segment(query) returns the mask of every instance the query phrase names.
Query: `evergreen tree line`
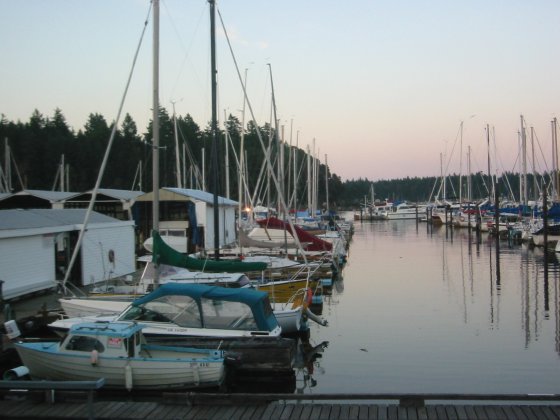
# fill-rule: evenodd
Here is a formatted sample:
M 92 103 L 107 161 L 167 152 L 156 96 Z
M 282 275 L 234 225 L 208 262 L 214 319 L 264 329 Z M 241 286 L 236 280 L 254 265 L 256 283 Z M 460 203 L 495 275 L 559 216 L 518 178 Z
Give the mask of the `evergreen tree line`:
M 113 127 L 101 114 L 91 113 L 83 128 L 76 133 L 67 123 L 61 109 L 56 109 L 52 117 L 46 117 L 35 109 L 28 122 L 9 122 L 3 114 L 0 119 L 0 149 L 4 158 L 6 145 L 10 147 L 12 174 L 12 190 L 18 191 L 22 189 L 57 190 L 56 176 L 63 155 L 69 173 L 67 191 L 84 192 L 94 187 Z M 173 118 L 164 107 L 159 112 L 160 128 L 160 186 L 177 187 L 176 138 L 178 139 L 182 187 L 212 191 L 212 146 L 217 145 L 218 167 L 216 171 L 218 195 L 226 196 L 226 170 L 229 174 L 229 198 L 239 200 L 239 155 L 242 133 L 240 121 L 234 116 L 229 116 L 224 128 L 217 133 L 218 142 L 214 143 L 210 123 L 202 130 L 189 114 Z M 308 208 L 308 174 L 313 173 L 311 160 L 306 151 L 279 141 L 274 128 L 267 124 L 260 127 L 249 121 L 243 136 L 248 193 L 256 198 L 254 204 L 276 206 L 278 197 L 272 181 L 267 181 L 266 170 L 262 168 L 266 157 L 259 136 L 267 150 L 289 207 Z M 372 184 L 375 198 L 382 200 L 424 202 L 437 196 L 442 199 L 441 180 L 437 177 L 419 177 L 374 181 L 363 179 L 343 181 L 323 164 L 318 164 L 317 175 L 318 210 L 326 207 L 327 186 L 324 177 L 328 177 L 329 209 L 351 209 L 370 199 Z M 103 188 L 152 191 L 152 121 L 144 134 L 139 133 L 137 125 L 128 113 L 117 130 L 101 184 Z M 506 173 L 498 179 L 502 196 L 510 197 L 512 193 L 518 197 L 520 181 L 518 174 Z M 488 177 L 480 173 L 470 175 L 473 200 L 488 197 Z M 459 195 L 459 180 L 461 177 L 463 198 L 467 190 L 467 177 L 454 174 L 446 178 L 446 198 L 451 199 Z M 549 182 L 548 175 L 528 175 L 529 197 L 537 197 L 543 182 Z M 2 158 L 0 165 L 5 182 L 6 160 Z M 225 144 L 226 138 L 229 145 L 226 162 Z M 243 204 L 250 204 L 244 193 Z M 278 169 L 279 161 L 283 162 L 282 170 Z M 294 195 L 294 171 L 296 184 Z
M 28 122 L 14 122 L 1 115 L 0 124 L 1 153 L 4 157 L 6 145 L 10 146 L 12 189 L 58 190 L 57 174 L 63 156 L 69 173 L 66 191 L 83 192 L 94 187 L 114 124 L 107 121 L 102 114 L 91 113 L 83 128 L 76 133 L 68 124 L 61 110 L 56 109 L 52 117 L 46 117 L 35 109 Z M 178 187 L 177 148 L 180 159 L 181 187 L 211 191 L 213 183 L 212 146 L 217 145 L 218 164 L 216 169 L 218 194 L 238 201 L 241 124 L 237 117 L 229 116 L 224 130 L 220 129 L 214 142 L 210 123 L 203 130 L 189 114 L 175 118 L 163 107 L 159 113 L 159 150 L 160 186 Z M 274 183 L 266 180 L 265 154 L 260 138 L 269 154 L 276 175 L 286 196 L 293 196 L 298 208 L 307 208 L 307 181 L 309 158 L 304 150 L 279 142 L 274 129 L 268 124 L 258 127 L 250 121 L 244 132 L 244 162 L 248 195 L 255 199 L 254 204 L 277 206 L 278 196 Z M 139 131 L 136 123 L 128 113 L 117 128 L 101 184 L 103 188 L 152 191 L 152 121 L 143 135 Z M 317 171 L 318 202 L 320 207 L 324 205 L 326 194 L 325 178 L 327 167 L 319 163 Z M 329 171 L 329 202 L 337 203 L 343 186 L 340 178 Z M 279 156 L 283 156 L 283 171 L 278 170 Z M 229 195 L 226 191 L 226 170 L 229 174 Z M 2 158 L 0 165 L 5 173 L 6 165 Z M 229 145 L 226 163 L 225 140 Z M 294 194 L 294 176 L 296 180 L 297 197 Z M 243 204 L 249 204 L 249 200 L 243 199 Z

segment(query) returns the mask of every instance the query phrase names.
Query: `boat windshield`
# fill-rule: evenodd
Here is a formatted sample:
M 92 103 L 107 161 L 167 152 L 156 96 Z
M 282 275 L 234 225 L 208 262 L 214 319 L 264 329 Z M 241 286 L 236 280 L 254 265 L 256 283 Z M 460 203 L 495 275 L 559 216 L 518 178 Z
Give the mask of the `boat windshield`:
M 241 302 L 217 300 L 213 299 L 202 298 L 201 300 L 204 317 L 204 324 L 205 328 L 227 329 L 244 330 L 259 330 L 250 307 L 246 304 Z
M 182 327 L 193 328 L 202 328 L 202 323 L 200 313 L 196 300 L 188 296 L 164 296 L 154 300 L 138 306 L 132 305 L 119 317 L 119 320 L 154 322 L 170 322 Z

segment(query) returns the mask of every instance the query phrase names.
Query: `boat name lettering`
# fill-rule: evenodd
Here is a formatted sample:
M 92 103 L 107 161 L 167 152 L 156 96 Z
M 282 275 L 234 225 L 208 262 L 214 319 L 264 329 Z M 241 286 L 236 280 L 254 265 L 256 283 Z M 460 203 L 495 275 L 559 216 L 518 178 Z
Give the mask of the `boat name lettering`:
M 122 338 L 114 337 L 109 337 L 107 341 L 108 348 L 109 347 L 111 347 L 120 348 L 122 344 Z

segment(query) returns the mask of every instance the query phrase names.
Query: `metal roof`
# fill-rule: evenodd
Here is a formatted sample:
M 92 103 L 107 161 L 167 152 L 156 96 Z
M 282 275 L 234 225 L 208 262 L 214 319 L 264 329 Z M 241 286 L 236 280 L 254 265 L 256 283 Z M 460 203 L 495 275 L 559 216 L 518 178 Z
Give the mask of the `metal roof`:
M 98 188 L 98 194 L 102 194 L 112 198 L 128 201 L 134 200 L 145 193 L 143 191 L 125 190 L 118 189 L 114 189 Z M 91 195 L 93 193 L 93 189 L 88 191 L 83 194 L 87 194 Z
M 12 210 L 0 210 L 0 231 L 7 230 L 26 229 L 51 228 L 72 225 L 83 225 L 85 220 L 86 209 L 16 209 Z M 89 219 L 88 224 L 111 223 L 124 223 L 122 221 L 96 212 L 92 212 Z
M 21 190 L 13 195 L 30 195 L 53 202 L 63 201 L 71 197 L 78 195 L 80 193 L 72 192 L 51 191 L 45 190 Z
M 163 187 L 162 189 L 173 192 L 177 194 L 197 200 L 203 201 L 209 204 L 214 204 L 214 194 L 200 190 L 180 188 Z M 238 206 L 238 202 L 230 199 L 218 196 L 218 205 L 234 206 Z

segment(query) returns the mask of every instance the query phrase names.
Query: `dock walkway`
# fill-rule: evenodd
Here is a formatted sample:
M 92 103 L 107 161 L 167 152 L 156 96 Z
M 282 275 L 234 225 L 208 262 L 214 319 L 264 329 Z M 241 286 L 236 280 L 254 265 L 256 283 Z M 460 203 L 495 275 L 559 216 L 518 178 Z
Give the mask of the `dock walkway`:
M 174 397 L 153 401 L 94 401 L 92 412 L 85 401 L 68 398 L 57 402 L 34 401 L 29 398 L 11 398 L 0 400 L 0 417 L 4 419 L 183 419 L 267 420 L 272 419 L 323 419 L 328 420 L 353 419 L 444 420 L 459 419 L 556 420 L 560 420 L 560 404 L 556 401 L 494 401 L 485 398 L 481 401 L 439 402 L 424 404 L 423 399 L 414 399 L 404 398 L 397 402 L 346 401 L 290 399 L 270 401 L 256 398 L 247 398 L 244 403 L 237 397 L 229 401 L 219 398 L 212 404 L 208 398 L 196 400 L 181 393 L 180 398 Z M 315 398 L 310 395 L 306 398 Z
M 540 405 L 428 405 L 424 407 L 404 407 L 394 404 L 388 405 L 384 404 L 306 403 L 286 403 L 276 402 L 265 404 L 253 404 L 222 406 L 218 405 L 192 406 L 151 402 L 98 401 L 94 403 L 94 419 L 101 419 L 213 419 L 242 420 L 297 419 L 303 420 L 312 419 L 338 420 L 349 419 L 404 419 L 408 420 L 455 419 L 483 419 L 490 420 L 499 419 L 556 420 L 560 419 L 560 406 Z M 12 401 L 2 400 L 0 404 L 0 416 L 4 419 L 90 419 L 85 403 L 68 402 L 52 404 L 27 401 Z

